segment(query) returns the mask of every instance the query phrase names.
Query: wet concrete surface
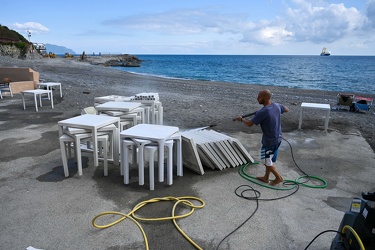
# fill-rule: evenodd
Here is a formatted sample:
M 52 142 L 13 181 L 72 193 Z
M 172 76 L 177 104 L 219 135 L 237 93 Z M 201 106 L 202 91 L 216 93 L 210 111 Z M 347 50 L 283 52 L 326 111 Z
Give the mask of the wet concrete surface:
M 248 185 L 259 191 L 263 200 L 284 197 L 295 190 L 283 191 L 266 188 L 250 182 L 239 175 L 239 167 L 216 172 L 205 167 L 205 174 L 201 176 L 185 168 L 183 177 L 174 176 L 173 186 L 156 182 L 154 191 L 149 191 L 147 171 L 144 186 L 138 186 L 136 169 L 131 170 L 130 185 L 124 185 L 119 168 L 109 163 L 109 176 L 103 177 L 103 163 L 94 169 L 91 154 L 83 154 L 83 176 L 78 176 L 75 159 L 69 159 L 69 178 L 64 177 L 58 139 L 57 122 L 73 114 L 66 112 L 59 112 L 47 107 L 42 107 L 38 113 L 30 106 L 23 111 L 18 97 L 0 103 L 0 138 L 1 146 L 0 159 L 1 230 L 0 239 L 2 249 L 25 249 L 29 246 L 42 249 L 146 249 L 140 230 L 129 219 L 105 230 L 94 228 L 91 223 L 92 219 L 101 212 L 112 211 L 127 213 L 139 202 L 157 197 L 174 196 L 195 196 L 205 201 L 205 207 L 194 211 L 191 216 L 177 221 L 185 233 L 203 249 L 304 249 L 317 234 L 328 229 L 337 230 L 345 211 L 349 209 L 350 201 L 363 192 L 374 191 L 374 153 L 367 142 L 355 129 L 342 133 L 336 130 L 306 129 L 284 133 L 285 140 L 281 145 L 277 166 L 284 178 L 293 180 L 304 173 L 322 178 L 328 183 L 326 188 L 319 189 L 300 186 L 298 191 L 290 197 L 273 201 L 256 201 L 240 198 L 234 192 L 240 185 Z M 171 221 L 141 222 L 147 236 L 150 249 L 196 249 L 181 236 Z M 227 133 L 240 140 L 256 161 L 260 160 L 260 133 Z M 170 216 L 173 204 L 168 202 L 162 202 L 143 207 L 138 216 Z M 329 233 L 320 236 L 309 249 L 328 249 L 335 234 Z M 263 174 L 265 168 L 260 164 L 247 166 L 245 172 L 254 176 Z M 182 206 L 178 211 L 182 213 L 190 210 Z M 101 223 L 111 222 L 109 219 L 101 219 Z M 243 223 L 231 236 L 227 236 Z M 315 185 L 320 185 L 320 181 L 313 181 Z

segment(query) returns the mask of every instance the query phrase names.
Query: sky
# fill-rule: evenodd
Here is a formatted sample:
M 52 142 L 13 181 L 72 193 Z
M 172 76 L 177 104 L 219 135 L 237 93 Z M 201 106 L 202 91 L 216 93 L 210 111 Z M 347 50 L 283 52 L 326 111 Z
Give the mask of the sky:
M 1 7 L 0 24 L 16 31 L 34 43 L 47 43 L 66 47 L 80 54 L 84 51 L 89 54 L 93 53 L 152 54 L 207 54 L 230 55 L 318 55 L 325 46 L 332 55 L 375 55 L 375 0 L 184 0 L 139 0 L 135 1 L 113 0 L 101 1 L 97 0 L 55 1 L 48 0 L 26 1 L 2 0 Z

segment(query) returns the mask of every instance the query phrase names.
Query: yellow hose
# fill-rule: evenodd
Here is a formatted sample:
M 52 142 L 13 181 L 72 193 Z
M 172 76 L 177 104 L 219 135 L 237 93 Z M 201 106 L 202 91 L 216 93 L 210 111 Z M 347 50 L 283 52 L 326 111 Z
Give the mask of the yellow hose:
M 365 250 L 365 248 L 360 238 L 356 232 L 353 228 L 347 225 L 345 225 L 342 230 L 342 232 L 344 235 L 346 231 L 348 228 L 355 237 L 361 249 L 361 250 Z
M 182 229 L 177 225 L 176 219 L 184 218 L 189 216 L 193 213 L 195 209 L 203 208 L 205 205 L 204 201 L 196 197 L 190 196 L 186 196 L 178 197 L 166 196 L 168 197 L 155 198 L 138 203 L 132 210 L 127 214 L 122 213 L 113 211 L 103 212 L 94 217 L 92 221 L 92 225 L 97 228 L 102 229 L 108 228 L 115 225 L 120 222 L 128 218 L 136 224 L 140 230 L 143 236 L 146 250 L 149 250 L 147 237 L 142 227 L 138 221 L 153 221 L 172 220 L 174 224 L 177 229 L 185 238 L 189 242 L 197 249 L 202 249 L 184 233 Z M 162 201 L 174 201 L 175 203 L 172 210 L 172 214 L 170 217 L 148 218 L 144 218 L 136 216 L 135 213 L 137 211 L 148 204 L 153 203 L 160 202 Z M 109 224 L 101 225 L 96 224 L 96 220 L 101 217 L 106 215 L 118 215 L 122 217 Z M 191 210 L 185 214 L 179 215 L 175 215 L 175 210 L 178 205 L 184 205 L 190 208 Z M 193 200 L 200 202 L 200 205 L 195 205 L 190 201 Z

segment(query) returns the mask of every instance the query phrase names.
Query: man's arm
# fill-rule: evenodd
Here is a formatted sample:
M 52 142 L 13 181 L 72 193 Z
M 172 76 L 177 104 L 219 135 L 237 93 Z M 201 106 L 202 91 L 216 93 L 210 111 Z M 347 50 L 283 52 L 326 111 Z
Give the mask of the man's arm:
M 246 125 L 250 127 L 254 125 L 254 124 L 251 120 L 243 119 L 242 117 L 242 122 Z
M 248 126 L 252 126 L 255 124 L 250 120 L 245 119 L 241 116 L 237 116 L 234 120 L 242 122 L 246 125 Z

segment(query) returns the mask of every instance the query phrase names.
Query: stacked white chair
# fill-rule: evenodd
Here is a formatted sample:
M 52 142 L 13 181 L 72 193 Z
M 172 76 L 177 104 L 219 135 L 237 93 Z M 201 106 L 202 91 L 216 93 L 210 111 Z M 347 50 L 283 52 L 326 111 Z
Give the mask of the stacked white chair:
M 167 140 L 164 145 L 168 149 L 167 164 L 167 184 L 172 186 L 173 182 L 173 140 Z M 158 151 L 158 146 L 156 143 L 152 143 L 145 146 L 145 150 L 149 155 L 149 166 L 150 168 L 154 168 L 154 155 L 151 155 Z M 159 182 L 163 182 L 164 180 L 164 166 L 163 168 L 159 168 Z M 154 182 L 154 176 L 150 176 L 150 183 L 151 184 L 152 181 L 152 185 Z M 150 189 L 151 189 L 151 185 L 150 185 Z
M 69 177 L 68 163 L 68 159 L 67 152 L 69 149 L 69 156 L 71 156 L 70 150 L 73 143 L 75 151 L 76 161 L 77 159 L 78 175 L 80 176 L 83 174 L 82 165 L 81 151 L 80 144 L 87 141 L 91 139 L 91 134 L 87 133 L 88 134 L 77 134 L 73 137 L 68 135 L 69 134 L 64 134 L 59 138 L 63 164 L 64 173 L 65 177 Z M 108 141 L 108 134 L 98 135 L 98 142 L 99 148 L 104 151 L 102 152 L 104 163 L 104 176 L 108 176 L 108 145 L 107 147 Z
M 92 147 L 92 135 L 91 130 L 84 129 L 71 127 L 65 127 L 63 130 L 63 134 L 60 138 L 60 145 L 63 163 L 64 173 L 65 177 L 69 177 L 68 165 L 67 167 L 68 157 L 67 153 L 69 149 L 69 157 L 71 156 L 70 151 L 72 145 L 74 145 L 76 161 L 77 159 L 78 175 L 81 176 L 82 174 L 82 166 L 81 151 L 92 152 L 95 150 Z M 104 164 L 104 176 L 108 176 L 108 160 L 114 160 L 118 159 L 118 154 L 114 152 L 114 144 L 119 145 L 119 139 L 114 135 L 118 134 L 118 128 L 113 124 L 104 127 L 98 130 L 98 134 L 97 138 L 98 142 L 98 149 L 96 149 L 102 157 Z M 96 114 L 96 111 L 94 107 L 89 107 L 82 110 L 80 114 Z
M 124 176 L 124 184 L 129 184 L 130 174 L 130 163 L 129 159 L 130 155 L 130 150 L 132 150 L 132 166 L 137 164 L 138 168 L 138 179 L 139 185 L 144 185 L 144 175 L 146 159 L 148 155 L 149 169 L 149 180 L 150 190 L 154 190 L 154 184 L 155 174 L 154 167 L 155 157 L 155 152 L 157 152 L 159 147 L 157 143 L 147 140 L 133 139 L 135 140 L 127 139 L 123 139 L 121 143 L 121 153 L 122 157 L 121 161 L 122 165 L 122 169 Z M 167 163 L 167 184 L 172 186 L 173 182 L 173 164 L 174 160 L 173 153 L 173 145 L 175 140 L 181 140 L 181 137 L 179 135 L 166 141 L 164 145 L 168 150 Z M 182 159 L 180 150 L 182 145 L 177 143 L 177 175 L 182 177 L 182 171 L 179 165 L 180 163 L 182 167 Z M 158 170 L 159 182 L 164 182 L 164 167 Z
M 128 139 L 124 139 L 121 143 L 121 152 L 122 157 L 121 161 L 122 165 L 122 173 L 124 176 L 124 184 L 129 184 L 130 175 L 129 158 L 129 151 L 131 148 L 133 153 L 132 156 L 132 164 L 134 165 L 138 163 L 138 171 L 139 185 L 144 185 L 144 149 L 145 145 L 149 144 L 152 142 L 148 140 L 142 140 L 138 139 L 132 140 Z

